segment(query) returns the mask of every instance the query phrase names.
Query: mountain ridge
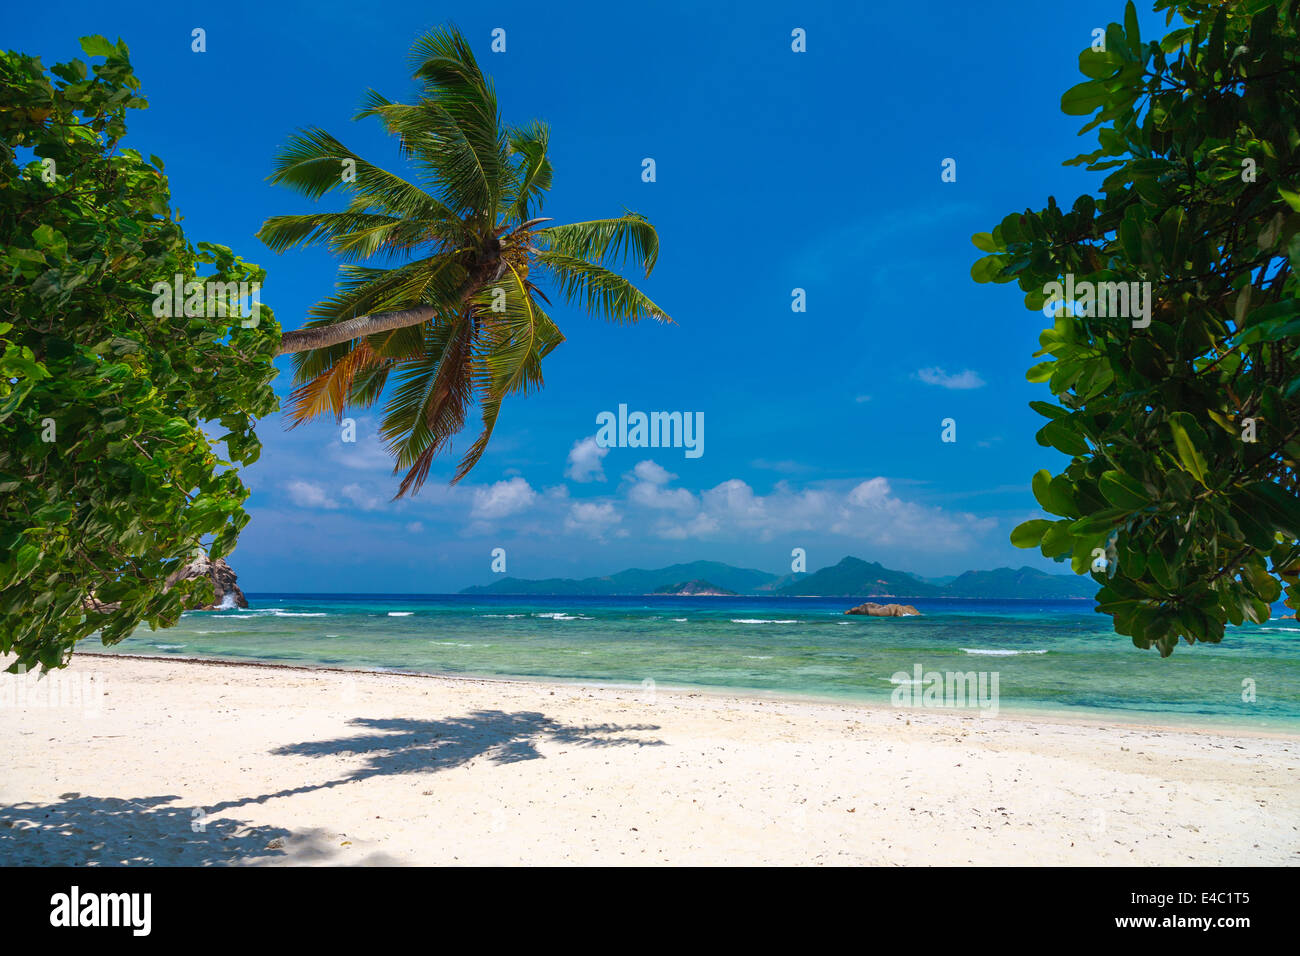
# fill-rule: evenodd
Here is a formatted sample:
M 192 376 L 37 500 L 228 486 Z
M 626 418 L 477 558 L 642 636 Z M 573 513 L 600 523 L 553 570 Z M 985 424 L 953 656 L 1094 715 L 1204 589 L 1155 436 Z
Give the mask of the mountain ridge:
M 1044 600 L 1093 598 L 1097 586 L 1090 578 L 1068 574 L 1056 575 L 1029 567 L 975 570 L 936 579 L 885 567 L 881 564 L 846 555 L 840 562 L 803 575 L 778 574 L 711 561 L 684 562 L 657 569 L 634 568 L 601 577 L 530 579 L 507 577 L 486 585 L 467 586 L 458 593 L 468 595 L 545 596 L 637 596 L 672 588 L 684 582 L 703 581 L 741 596 L 786 596 L 1011 599 Z

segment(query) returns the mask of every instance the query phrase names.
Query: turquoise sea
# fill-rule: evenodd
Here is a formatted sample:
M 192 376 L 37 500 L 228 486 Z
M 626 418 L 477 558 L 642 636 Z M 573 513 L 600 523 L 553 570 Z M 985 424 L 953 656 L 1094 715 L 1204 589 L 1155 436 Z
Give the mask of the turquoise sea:
M 1300 624 L 1288 619 L 1230 629 L 1222 644 L 1181 645 L 1168 660 L 1135 648 L 1086 602 L 913 600 L 922 617 L 879 619 L 844 615 L 847 599 L 739 597 L 531 597 L 249 594 L 252 609 L 189 613 L 174 628 L 153 632 L 143 627 L 111 652 L 464 675 L 533 678 L 777 693 L 888 703 L 894 689 L 920 665 L 924 671 L 997 673 L 1001 710 L 1025 708 L 1140 721 L 1248 725 L 1257 729 L 1300 730 Z M 80 649 L 100 650 L 92 637 Z

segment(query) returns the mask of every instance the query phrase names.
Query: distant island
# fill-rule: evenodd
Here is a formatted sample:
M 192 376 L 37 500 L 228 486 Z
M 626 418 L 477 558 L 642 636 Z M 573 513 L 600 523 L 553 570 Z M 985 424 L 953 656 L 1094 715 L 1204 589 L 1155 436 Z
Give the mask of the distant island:
M 563 596 L 630 596 L 651 594 L 708 595 L 757 595 L 847 597 L 1012 599 L 1042 600 L 1093 599 L 1098 585 L 1085 575 L 1051 574 L 1028 567 L 969 571 L 954 577 L 925 578 L 850 556 L 835 564 L 811 573 L 782 575 L 710 561 L 689 562 L 652 570 L 629 569 L 608 576 L 579 579 L 555 578 L 536 580 L 507 577 L 489 584 L 468 587 L 459 592 L 466 595 Z
M 659 595 L 696 596 L 737 596 L 737 592 L 721 588 L 703 580 L 692 580 L 673 585 L 667 585 L 656 589 L 649 593 Z

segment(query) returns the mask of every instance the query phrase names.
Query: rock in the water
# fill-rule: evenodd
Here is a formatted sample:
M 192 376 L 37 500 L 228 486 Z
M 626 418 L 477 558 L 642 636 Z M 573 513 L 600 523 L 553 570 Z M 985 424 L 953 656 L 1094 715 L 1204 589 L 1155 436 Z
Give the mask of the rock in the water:
M 843 612 L 847 614 L 852 614 L 885 617 L 919 616 L 920 612 L 910 605 L 903 605 L 891 603 L 884 605 L 872 602 L 868 602 Z
M 166 581 L 169 588 L 179 582 L 204 575 L 211 579 L 214 591 L 214 599 L 213 604 L 189 606 L 185 610 L 216 610 L 236 607 L 241 608 L 249 608 L 248 602 L 236 583 L 237 576 L 224 559 L 211 560 L 205 554 L 194 560 L 182 570 L 171 575 Z

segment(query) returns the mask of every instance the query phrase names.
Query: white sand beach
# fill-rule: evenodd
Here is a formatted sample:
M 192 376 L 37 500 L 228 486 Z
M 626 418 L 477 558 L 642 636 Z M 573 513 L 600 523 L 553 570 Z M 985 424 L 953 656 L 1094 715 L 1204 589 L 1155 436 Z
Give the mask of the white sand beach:
M 77 655 L 58 694 L 18 693 L 0 711 L 0 864 L 581 864 L 1156 865 L 1300 863 L 1300 737 L 1110 724 L 1067 719 L 903 711 L 859 705 L 698 693 Z

